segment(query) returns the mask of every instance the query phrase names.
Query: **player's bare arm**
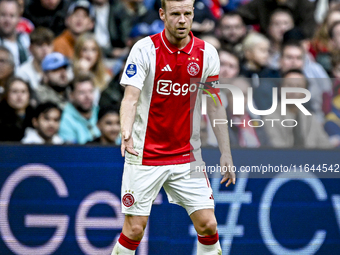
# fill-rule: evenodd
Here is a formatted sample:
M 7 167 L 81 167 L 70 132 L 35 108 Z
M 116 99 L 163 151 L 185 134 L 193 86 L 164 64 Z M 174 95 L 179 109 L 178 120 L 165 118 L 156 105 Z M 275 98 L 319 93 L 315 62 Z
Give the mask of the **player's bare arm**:
M 224 175 L 221 181 L 222 184 L 227 181 L 226 186 L 228 187 L 231 183 L 235 184 L 236 180 L 236 174 L 232 171 L 233 167 L 233 162 L 231 154 L 229 138 L 229 134 L 227 125 L 219 125 L 213 126 L 213 119 L 227 119 L 225 108 L 218 103 L 216 106 L 214 102 L 211 97 L 207 97 L 207 113 L 211 122 L 212 127 L 215 135 L 217 139 L 221 155 L 220 163 L 221 167 L 226 166 L 228 171 L 224 172 Z
M 135 118 L 136 110 L 138 101 L 140 94 L 141 90 L 135 87 L 127 85 L 125 89 L 124 96 L 121 105 L 120 114 L 121 126 L 122 140 L 121 149 L 121 153 L 124 158 L 126 151 L 134 155 L 138 156 L 138 152 L 135 151 L 133 145 L 132 133 L 132 129 Z

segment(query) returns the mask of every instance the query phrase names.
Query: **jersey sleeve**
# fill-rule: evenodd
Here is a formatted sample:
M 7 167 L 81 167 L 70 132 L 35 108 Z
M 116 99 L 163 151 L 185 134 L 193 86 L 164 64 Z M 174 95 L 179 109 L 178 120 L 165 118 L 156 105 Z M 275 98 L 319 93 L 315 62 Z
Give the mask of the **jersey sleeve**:
M 145 53 L 145 48 L 146 44 L 145 39 L 147 39 L 148 38 L 144 38 L 136 43 L 132 48 L 129 54 L 120 83 L 120 84 L 124 86 L 127 85 L 131 85 L 138 88 L 142 90 L 144 83 L 145 80 L 148 73 L 148 69 L 149 67 L 147 55 Z
M 218 54 L 216 49 L 210 44 L 206 42 L 205 43 L 206 47 L 205 51 L 206 57 L 206 64 L 205 77 L 207 77 L 205 81 L 205 89 L 206 89 L 214 95 L 215 94 L 220 92 L 220 90 L 215 88 L 215 87 L 219 82 L 220 62 Z

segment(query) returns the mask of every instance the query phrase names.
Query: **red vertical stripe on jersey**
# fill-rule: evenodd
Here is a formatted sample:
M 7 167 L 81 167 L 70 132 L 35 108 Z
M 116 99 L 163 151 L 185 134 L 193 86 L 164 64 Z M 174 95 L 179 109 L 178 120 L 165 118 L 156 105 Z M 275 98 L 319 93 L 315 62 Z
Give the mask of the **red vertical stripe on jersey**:
M 191 34 L 192 38 L 189 44 L 184 49 L 179 50 L 168 42 L 164 35 L 160 34 L 151 37 L 156 49 L 156 67 L 153 90 L 151 99 L 143 153 L 142 165 L 161 165 L 187 163 L 194 160 L 192 152 L 193 148 L 190 142 L 192 131 L 192 121 L 195 103 L 198 91 L 198 84 L 190 84 L 190 78 L 201 78 L 203 69 L 203 57 L 204 42 Z

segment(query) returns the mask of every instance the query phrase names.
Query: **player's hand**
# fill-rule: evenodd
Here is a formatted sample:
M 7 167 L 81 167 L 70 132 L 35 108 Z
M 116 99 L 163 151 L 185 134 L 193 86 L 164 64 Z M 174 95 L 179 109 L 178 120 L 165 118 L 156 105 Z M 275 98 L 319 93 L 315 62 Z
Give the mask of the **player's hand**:
M 122 140 L 121 149 L 121 153 L 124 158 L 125 154 L 125 150 L 126 151 L 133 155 L 138 156 L 139 153 L 138 152 L 134 150 L 133 145 L 133 138 L 129 134 L 125 134 Z
M 231 183 L 235 184 L 236 180 L 236 175 L 234 171 L 233 163 L 231 155 L 226 155 L 222 154 L 220 161 L 221 168 L 222 170 L 221 175 L 222 173 L 223 177 L 220 183 L 222 184 L 223 183 L 227 181 L 226 186 L 227 188 Z

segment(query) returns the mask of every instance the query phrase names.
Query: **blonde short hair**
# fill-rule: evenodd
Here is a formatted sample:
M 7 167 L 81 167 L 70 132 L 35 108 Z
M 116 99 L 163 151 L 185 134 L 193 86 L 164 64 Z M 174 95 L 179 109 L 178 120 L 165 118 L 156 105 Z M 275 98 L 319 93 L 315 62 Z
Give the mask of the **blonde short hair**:
M 270 42 L 268 38 L 262 34 L 256 32 L 252 32 L 248 34 L 244 40 L 242 45 L 243 49 L 243 51 L 250 51 L 254 49 L 254 47 L 260 43 L 261 43 L 265 42 L 269 44 Z
M 169 1 L 184 1 L 182 0 L 161 0 L 161 7 L 165 12 L 166 8 L 166 2 Z M 193 1 L 193 6 L 195 2 L 195 0 L 191 0 Z

